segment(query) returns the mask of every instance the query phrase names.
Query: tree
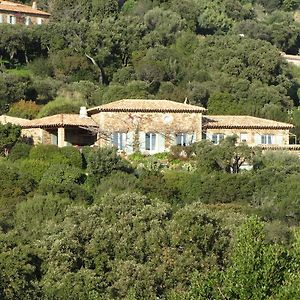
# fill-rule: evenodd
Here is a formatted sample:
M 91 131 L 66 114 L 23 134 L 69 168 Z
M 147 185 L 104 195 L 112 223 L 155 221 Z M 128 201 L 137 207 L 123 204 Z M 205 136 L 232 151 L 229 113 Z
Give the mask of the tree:
M 229 298 L 251 299 L 264 299 L 274 294 L 284 281 L 284 273 L 290 266 L 290 261 L 285 249 L 278 245 L 267 245 L 265 242 L 264 225 L 255 218 L 251 218 L 239 228 L 232 252 L 231 263 L 224 275 L 223 290 L 224 295 Z
M 21 101 L 14 103 L 10 106 L 10 111 L 9 109 L 8 115 L 17 117 L 22 118 L 28 119 L 32 119 L 37 116 L 38 113 L 41 107 L 34 102 L 32 101 L 19 100 Z
M 207 107 L 209 114 L 215 115 L 220 114 L 236 115 L 242 113 L 243 111 L 242 105 L 237 101 L 235 100 L 233 96 L 228 93 L 215 93 L 210 96 L 208 100 Z
M 243 143 L 237 144 L 237 136 L 228 136 L 218 145 L 214 145 L 209 141 L 205 140 L 195 144 L 195 150 L 198 163 L 199 167 L 203 167 L 207 170 L 221 170 L 225 172 L 232 173 L 239 173 L 241 166 L 246 162 L 250 164 L 252 163 L 255 156 L 259 152 L 251 148 L 247 145 Z
M 8 155 L 10 150 L 18 140 L 20 138 L 21 132 L 21 127 L 10 123 L 4 125 L 0 123 L 0 154 L 6 156 Z

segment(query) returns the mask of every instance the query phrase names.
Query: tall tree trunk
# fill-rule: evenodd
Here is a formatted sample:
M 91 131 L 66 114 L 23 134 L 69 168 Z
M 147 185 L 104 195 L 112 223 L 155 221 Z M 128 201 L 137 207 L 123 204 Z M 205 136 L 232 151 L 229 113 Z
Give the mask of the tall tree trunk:
M 103 84 L 104 82 L 104 72 L 103 68 L 96 63 L 95 59 L 86 53 L 85 52 L 85 56 L 92 62 L 94 66 L 96 66 L 99 71 L 99 80 L 98 78 L 99 83 Z

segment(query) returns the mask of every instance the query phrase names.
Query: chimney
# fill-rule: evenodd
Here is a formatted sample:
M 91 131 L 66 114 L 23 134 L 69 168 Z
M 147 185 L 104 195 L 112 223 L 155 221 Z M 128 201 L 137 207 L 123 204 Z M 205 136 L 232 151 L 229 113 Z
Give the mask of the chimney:
M 32 5 L 32 9 L 38 10 L 37 9 L 37 2 L 35 1 L 33 1 Z
M 85 106 L 81 106 L 83 107 L 80 107 L 79 117 L 82 118 L 87 118 L 88 117 L 87 110 Z

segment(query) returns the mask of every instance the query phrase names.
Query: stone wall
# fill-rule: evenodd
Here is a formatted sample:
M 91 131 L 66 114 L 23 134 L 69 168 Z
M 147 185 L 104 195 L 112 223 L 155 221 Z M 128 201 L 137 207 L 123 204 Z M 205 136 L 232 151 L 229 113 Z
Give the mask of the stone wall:
M 226 138 L 226 136 L 236 135 L 238 136 L 238 140 L 240 143 L 240 137 L 241 133 L 247 133 L 247 143 L 249 146 L 253 146 L 259 144 L 255 139 L 256 134 L 257 135 L 274 135 L 275 139 L 274 144 L 283 145 L 288 145 L 289 143 L 289 130 L 275 129 L 207 129 L 206 133 L 205 133 L 208 138 L 211 138 L 212 134 L 218 134 L 216 133 L 224 134 Z
M 195 136 L 195 141 L 200 141 L 202 138 L 202 113 L 145 113 L 115 112 L 102 112 L 92 116 L 93 119 L 99 124 L 101 133 L 99 137 L 98 143 L 101 147 L 110 144 L 109 138 L 108 138 L 111 133 L 116 132 L 133 133 L 136 140 L 139 133 L 147 133 L 147 132 L 163 134 L 165 137 L 165 147 L 169 148 L 171 144 L 170 138 L 170 134 L 181 133 L 193 133 Z
M 43 129 L 37 128 L 31 128 L 27 129 L 22 129 L 21 134 L 22 136 L 32 140 L 32 141 L 34 145 L 43 143 Z
M 42 16 L 31 14 L 18 13 L 10 12 L 1 12 L 0 10 L 0 23 L 7 23 L 11 23 L 7 21 L 9 16 L 13 16 L 14 17 L 13 22 L 15 22 L 10 24 L 22 24 L 26 25 L 41 24 L 47 23 L 49 22 L 49 18 Z

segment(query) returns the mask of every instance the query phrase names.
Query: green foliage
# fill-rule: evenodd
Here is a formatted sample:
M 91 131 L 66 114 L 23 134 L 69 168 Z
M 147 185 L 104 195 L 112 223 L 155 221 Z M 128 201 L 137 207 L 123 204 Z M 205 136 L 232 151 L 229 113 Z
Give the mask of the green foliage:
M 9 300 L 18 299 L 39 299 L 40 295 L 40 292 L 37 284 L 39 277 L 40 272 L 39 267 L 40 262 L 36 254 L 34 253 L 29 245 L 21 245 L 23 246 L 15 247 L 12 249 L 1 249 L 0 260 L 0 272 L 1 276 L 0 291 L 1 298 Z
M 251 164 L 254 160 L 256 155 L 259 155 L 259 149 L 252 149 L 247 145 L 243 143 L 237 145 L 237 136 L 228 136 L 217 145 L 215 145 L 211 142 L 207 140 L 204 140 L 198 143 L 194 144 L 194 147 L 199 168 L 208 171 L 216 171 L 221 170 L 225 172 L 232 173 L 239 173 L 243 164 L 246 163 Z
M 55 195 L 51 194 L 49 195 L 34 195 L 34 197 L 20 203 L 16 207 L 16 212 L 14 217 L 16 226 L 23 229 L 25 233 L 26 232 L 30 232 L 30 234 L 33 234 L 38 237 L 40 236 L 40 230 L 44 223 L 48 221 L 55 222 L 59 223 L 63 221 L 67 207 L 72 203 L 69 199 L 60 197 L 62 195 Z
M 239 229 L 233 250 L 231 265 L 226 272 L 225 279 L 225 294 L 228 297 L 264 299 L 273 294 L 282 283 L 284 279 L 284 271 L 289 268 L 289 259 L 285 250 L 281 247 L 277 245 L 266 245 L 264 241 L 263 224 L 255 219 L 251 219 Z
M 74 101 L 74 100 L 59 97 L 52 101 L 51 101 L 41 108 L 40 112 L 38 113 L 37 117 L 42 117 L 63 113 L 78 113 L 80 109 L 81 106 L 84 106 L 84 102 L 81 100 Z
M 80 169 L 75 167 L 61 164 L 53 164 L 45 171 L 43 175 L 39 184 L 39 193 L 46 195 L 49 194 L 59 194 L 63 196 L 63 197 L 67 197 L 73 200 L 80 200 L 89 201 L 91 200 L 89 196 L 81 186 L 85 180 L 85 176 Z
M 21 100 L 11 105 L 9 110 L 8 115 L 16 117 L 28 119 L 32 119 L 36 117 L 40 109 L 40 106 L 35 103 L 36 102 L 30 101 Z
M 61 148 L 56 147 L 58 146 L 52 145 L 42 145 L 42 144 L 36 146 L 32 148 L 29 155 L 29 159 L 41 161 L 54 164 L 59 164 L 59 163 L 74 167 L 81 168 L 83 163 L 81 154 L 77 148 L 69 146 Z
M 101 181 L 101 179 L 108 175 L 113 171 L 118 171 L 116 170 L 131 172 L 131 168 L 121 157 L 117 155 L 115 148 L 94 148 L 86 155 L 87 167 L 87 172 L 88 176 L 87 181 L 90 187 L 96 187 Z
M 21 171 L 29 173 L 31 177 L 36 181 L 34 182 L 39 182 L 41 179 L 45 171 L 50 167 L 51 163 L 51 161 L 46 161 L 37 159 L 33 159 L 27 158 L 28 159 L 21 158 L 23 159 L 18 160 L 18 164 Z
M 0 75 L 0 112 L 2 113 L 8 110 L 8 105 L 11 103 L 18 101 L 22 99 L 26 99 L 29 93 L 30 79 L 28 76 L 20 76 L 11 74 L 7 74 L 5 73 Z
M 243 112 L 243 109 L 240 103 L 233 98 L 229 93 L 218 93 L 211 95 L 208 101 L 207 107 L 210 114 L 215 115 L 221 114 L 228 115 L 237 115 Z
M 32 84 L 33 88 L 36 92 L 37 96 L 37 102 L 43 104 L 55 99 L 58 93 L 59 88 L 64 84 L 60 81 L 56 79 L 50 77 L 44 78 L 36 77 L 38 78 L 35 78 Z
M 26 198 L 34 189 L 36 184 L 33 178 L 26 172 L 21 171 L 14 163 L 1 161 L 0 164 L 0 184 L 1 188 L 0 195 L 0 205 L 1 209 L 0 211 L 1 219 L 0 226 L 4 228 L 8 227 L 12 225 L 11 220 L 16 204 L 26 199 Z
M 58 149 L 60 153 L 64 158 L 64 163 L 67 165 L 73 166 L 77 168 L 82 168 L 83 165 L 82 156 L 80 152 L 76 147 L 69 146 Z
M 137 179 L 134 175 L 119 171 L 116 171 L 105 177 L 101 180 L 99 184 L 96 188 L 95 195 L 96 193 L 97 197 L 101 196 L 107 193 L 111 194 L 116 193 L 133 192 L 139 189 L 137 187 L 138 184 Z
M 30 152 L 29 158 L 35 160 L 47 161 L 52 162 L 59 161 L 60 155 L 60 151 L 58 147 L 54 145 L 38 145 L 34 147 L 33 147 Z
M 20 126 L 14 125 L 10 123 L 4 125 L 0 123 L 0 155 L 3 156 L 7 156 L 12 147 L 13 147 L 20 137 L 21 133 L 21 129 Z
M 271 299 L 295 299 L 299 293 L 299 236 L 297 232 L 293 245 L 290 226 L 299 227 L 299 158 L 281 153 L 267 153 L 262 155 L 230 138 L 217 145 L 204 141 L 191 148 L 185 148 L 188 157 L 178 159 L 166 154 L 148 158 L 135 153 L 126 161 L 120 158 L 114 149 L 82 148 L 82 154 L 72 147 L 38 146 L 29 150 L 29 146 L 18 143 L 19 130 L 6 125 L 1 142 L 11 154 L 0 161 L 0 204 L 1 226 L 5 232 L 0 232 L 0 298 L 7 299 Z M 121 1 L 53 0 L 50 5 L 44 0 L 39 5 L 51 11 L 51 22 L 40 26 L 0 25 L 0 112 L 22 117 L 35 118 L 39 104 L 46 104 L 38 116 L 62 113 L 78 113 L 80 105 L 93 106 L 124 98 L 167 99 L 204 106 L 213 114 L 247 114 L 283 121 L 293 120 L 298 135 L 299 72 L 285 63 L 278 52 L 299 53 L 299 25 L 290 11 L 298 8 L 299 0 L 219 0 Z M 247 214 L 257 214 L 268 222 L 266 226 L 253 217 L 240 227 Z M 240 166 L 244 159 L 255 167 L 252 171 L 241 172 Z M 173 151 L 178 157 L 182 149 L 177 147 Z
M 17 142 L 12 148 L 9 154 L 8 158 L 13 161 L 15 161 L 19 159 L 24 159 L 28 157 L 32 146 L 28 144 L 24 143 Z
M 50 63 L 49 60 L 45 59 L 46 58 L 39 57 L 28 64 L 28 69 L 35 75 L 41 77 L 45 77 L 52 76 L 53 74 L 53 68 Z

